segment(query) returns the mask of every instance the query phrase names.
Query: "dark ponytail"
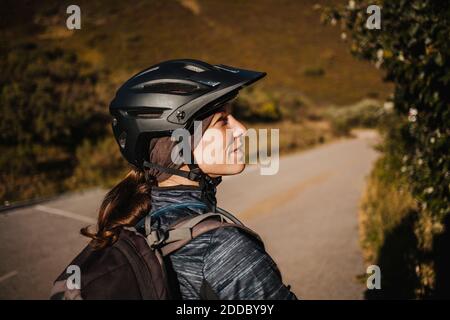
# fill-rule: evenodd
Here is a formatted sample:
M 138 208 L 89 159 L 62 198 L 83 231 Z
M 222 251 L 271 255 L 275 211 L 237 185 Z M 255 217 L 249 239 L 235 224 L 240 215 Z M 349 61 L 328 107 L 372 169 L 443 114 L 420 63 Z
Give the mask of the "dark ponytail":
M 89 226 L 81 229 L 81 234 L 92 239 L 90 245 L 97 249 L 100 249 L 115 242 L 122 226 L 133 226 L 150 211 L 151 205 L 151 188 L 154 182 L 147 182 L 143 171 L 133 169 L 128 173 L 126 177 L 108 192 L 104 198 L 99 211 L 97 226 L 97 230 L 93 232 L 89 230 Z

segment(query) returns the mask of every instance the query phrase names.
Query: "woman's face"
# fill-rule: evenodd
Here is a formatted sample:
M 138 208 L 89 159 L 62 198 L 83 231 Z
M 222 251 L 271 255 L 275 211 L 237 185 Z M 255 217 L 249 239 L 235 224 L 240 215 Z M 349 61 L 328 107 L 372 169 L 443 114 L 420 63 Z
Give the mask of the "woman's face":
M 201 170 L 212 177 L 224 175 L 233 175 L 242 172 L 245 167 L 244 146 L 244 136 L 247 130 L 245 126 L 233 117 L 229 112 L 229 106 L 214 114 L 209 126 L 204 133 L 198 144 L 194 150 L 194 156 Z

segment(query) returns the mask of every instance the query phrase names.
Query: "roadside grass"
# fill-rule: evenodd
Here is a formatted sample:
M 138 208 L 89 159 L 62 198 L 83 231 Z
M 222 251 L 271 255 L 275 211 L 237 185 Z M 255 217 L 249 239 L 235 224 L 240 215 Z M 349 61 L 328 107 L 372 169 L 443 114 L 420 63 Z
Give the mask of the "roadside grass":
M 374 263 L 379 260 L 380 251 L 385 241 L 388 234 L 412 211 L 417 209 L 415 201 L 411 195 L 406 184 L 399 181 L 395 172 L 385 155 L 377 160 L 367 182 L 364 193 L 362 197 L 359 215 L 360 232 L 361 246 L 363 250 L 364 257 L 367 262 Z
M 361 202 L 359 214 L 359 224 L 360 242 L 364 258 L 367 265 L 377 265 L 381 272 L 381 290 L 365 290 L 365 299 L 414 299 L 419 297 L 420 283 L 420 276 L 418 270 L 423 254 L 419 248 L 416 231 L 420 226 L 418 219 L 418 210 L 416 202 L 411 195 L 407 184 L 399 176 L 397 167 L 389 156 L 383 155 L 376 163 L 369 177 Z M 360 278 L 365 281 L 368 275 Z
M 392 155 L 385 153 L 378 159 L 369 177 L 360 203 L 359 218 L 359 224 L 360 242 L 366 265 L 376 265 L 380 267 L 381 275 L 381 290 L 365 290 L 365 299 L 440 299 L 450 296 L 450 279 L 448 275 L 450 268 L 450 262 L 448 258 L 448 249 L 450 245 L 450 219 L 445 219 L 442 225 L 433 223 L 432 217 L 425 208 L 420 208 L 410 192 L 408 182 L 399 174 L 401 169 L 401 162 Z M 367 279 L 367 273 L 359 277 L 360 281 L 365 283 Z

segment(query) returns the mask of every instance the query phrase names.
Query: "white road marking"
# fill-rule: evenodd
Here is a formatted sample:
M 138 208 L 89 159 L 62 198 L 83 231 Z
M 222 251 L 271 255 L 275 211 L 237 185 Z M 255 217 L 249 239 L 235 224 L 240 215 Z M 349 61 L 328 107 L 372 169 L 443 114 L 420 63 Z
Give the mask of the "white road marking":
M 95 224 L 96 220 L 92 218 L 77 214 L 63 210 L 49 207 L 41 205 L 36 205 L 34 208 L 37 210 L 51 214 L 57 215 L 69 218 L 83 222 L 85 222 L 91 224 Z
M 18 273 L 19 272 L 15 270 L 13 271 L 12 271 L 0 277 L 0 283 L 8 279 L 17 275 Z

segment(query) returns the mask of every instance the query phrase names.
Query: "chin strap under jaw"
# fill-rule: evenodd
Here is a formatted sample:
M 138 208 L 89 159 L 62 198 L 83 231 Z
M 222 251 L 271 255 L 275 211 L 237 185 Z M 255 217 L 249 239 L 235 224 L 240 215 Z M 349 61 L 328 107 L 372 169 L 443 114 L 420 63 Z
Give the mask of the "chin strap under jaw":
M 212 178 L 206 174 L 199 168 L 197 164 L 188 164 L 190 171 L 179 170 L 179 169 L 165 167 L 158 164 L 148 162 L 144 160 L 143 165 L 144 168 L 152 169 L 153 168 L 158 170 L 164 172 L 174 175 L 177 175 L 189 179 L 189 180 L 199 182 L 199 186 L 202 191 L 202 201 L 209 205 L 211 211 L 216 213 L 217 209 L 217 201 L 215 196 L 216 192 L 216 186 L 221 182 L 222 178 L 220 177 Z M 147 173 L 146 176 L 148 178 Z

